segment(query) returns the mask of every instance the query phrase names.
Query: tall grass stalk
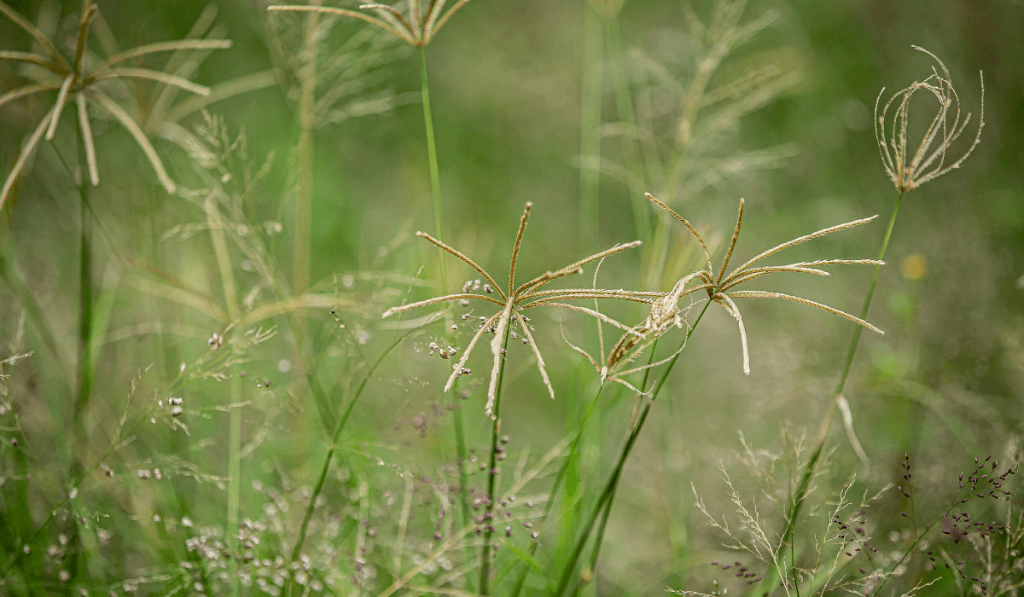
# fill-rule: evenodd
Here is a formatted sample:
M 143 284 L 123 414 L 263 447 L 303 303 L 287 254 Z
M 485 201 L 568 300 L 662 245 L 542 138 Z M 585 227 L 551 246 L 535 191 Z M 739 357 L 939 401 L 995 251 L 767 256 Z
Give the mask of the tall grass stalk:
M 631 131 L 638 130 L 622 38 L 621 25 L 617 16 L 605 19 L 605 34 L 610 70 L 612 77 L 618 117 Z M 643 189 L 630 184 L 630 192 L 634 224 L 638 238 L 646 238 L 650 235 L 652 223 L 650 215 L 648 202 L 644 200 Z M 622 135 L 622 147 L 624 163 L 628 172 L 639 173 L 642 167 L 637 139 L 629 135 Z M 630 183 L 637 179 L 631 178 Z
M 604 43 L 601 19 L 594 7 L 588 3 L 584 3 L 584 47 L 580 131 L 580 154 L 583 159 L 593 158 L 600 165 L 601 143 L 601 111 L 603 84 L 603 57 Z M 598 238 L 600 171 L 599 167 L 580 167 L 580 235 L 582 244 L 585 250 L 591 250 L 596 246 Z
M 494 528 L 492 523 L 495 499 L 497 499 L 496 490 L 498 472 L 497 467 L 497 458 L 501 425 L 500 410 L 501 395 L 506 359 L 501 357 L 497 378 L 497 384 L 492 413 L 492 434 L 487 473 L 488 477 L 487 498 L 483 518 L 484 531 L 481 549 L 481 562 L 479 586 L 479 595 L 490 595 L 490 569 L 494 551 L 491 544 Z M 502 355 L 504 355 L 508 345 L 510 326 L 505 326 L 502 347 Z
M 293 252 L 292 291 L 295 296 L 302 294 L 309 285 L 310 272 L 312 192 L 314 159 L 314 134 L 316 126 L 315 103 L 317 56 L 316 42 L 320 16 L 318 12 L 308 12 L 303 35 L 302 51 L 304 62 L 301 76 L 298 112 L 298 121 L 300 132 L 297 148 L 297 179 L 295 213 L 295 236 Z M 313 5 L 320 5 L 319 0 L 313 0 Z
M 236 375 L 231 375 L 229 382 L 230 401 L 229 408 L 228 477 L 227 511 L 226 522 L 226 542 L 233 546 L 237 533 L 240 502 L 240 479 L 241 425 L 243 394 L 241 379 Z M 236 283 L 225 236 L 223 221 L 214 197 L 210 196 L 206 199 L 205 206 L 210 227 L 213 246 L 221 277 L 225 301 L 231 321 L 238 321 L 241 316 Z M 231 558 L 229 566 L 231 567 L 229 583 L 232 595 L 238 595 L 240 589 L 237 572 L 237 562 Z
M 861 336 L 862 326 L 856 324 L 854 329 L 829 410 L 821 427 L 813 450 L 804 468 L 791 505 L 787 514 L 787 521 L 780 545 L 784 548 L 789 544 L 793 558 L 793 536 L 799 515 L 816 471 L 834 415 L 841 402 L 845 400 L 844 391 Z M 892 235 L 904 193 L 900 192 L 895 203 L 879 252 L 878 260 L 883 261 Z M 865 320 L 871 304 L 882 266 L 876 265 L 862 307 L 859 313 L 860 319 Z M 773 585 L 780 579 L 768 579 L 768 586 Z M 795 566 L 795 561 L 790 564 Z
M 621 478 L 621 474 L 627 459 L 633 448 L 653 405 L 680 355 L 681 351 L 706 312 L 712 301 L 708 300 L 705 304 L 694 321 L 688 328 L 675 355 L 662 370 L 661 376 L 651 390 L 651 394 L 629 434 L 611 474 L 589 516 L 564 568 L 554 595 L 558 597 L 564 594 L 576 569 L 576 565 L 587 543 L 594 526 L 603 513 L 606 523 L 607 515 L 602 512 L 610 509 Z M 600 544 L 596 541 L 592 561 L 596 562 Z M 603 539 L 604 523 L 598 536 Z
M 418 330 L 413 329 L 397 337 L 382 353 L 367 371 L 359 385 L 335 428 L 330 446 L 325 456 L 317 482 L 310 497 L 296 541 L 290 556 L 290 564 L 294 564 L 299 559 L 307 534 L 309 525 L 315 509 L 316 502 L 322 491 L 342 433 L 354 409 L 369 381 L 386 357 L 407 337 Z M 288 594 L 287 586 L 283 594 Z

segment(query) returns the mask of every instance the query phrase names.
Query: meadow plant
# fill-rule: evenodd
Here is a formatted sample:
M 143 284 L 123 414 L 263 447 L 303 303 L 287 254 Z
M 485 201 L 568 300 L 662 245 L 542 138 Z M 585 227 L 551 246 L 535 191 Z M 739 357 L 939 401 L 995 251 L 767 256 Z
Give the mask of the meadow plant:
M 884 167 L 898 193 L 879 251 L 878 261 L 884 260 L 903 197 L 905 193 L 960 166 L 978 145 L 984 124 L 984 80 L 981 74 L 981 111 L 976 135 L 972 143 L 961 156 L 947 164 L 946 153 L 968 125 L 971 117 L 969 112 L 962 120 L 959 97 L 952 83 L 948 69 L 935 55 L 920 47 L 911 46 L 931 57 L 939 64 L 942 74 L 932 68 L 932 75 L 897 92 L 883 105 L 879 104 L 886 89 L 881 90 L 876 101 L 874 114 L 876 138 Z M 850 443 L 863 462 L 867 463 L 868 457 L 854 434 L 851 410 L 844 392 L 860 340 L 861 328 L 857 327 L 853 332 L 842 367 L 831 405 L 820 429 L 816 447 L 809 457 L 801 483 L 797 489 L 792 512 L 788 514 L 789 526 L 783 540 L 788 542 L 792 537 L 793 527 L 826 440 L 835 412 L 841 410 Z M 908 134 L 911 100 L 915 92 L 923 90 L 933 96 L 938 103 L 935 115 L 927 127 L 913 156 L 908 155 Z M 880 273 L 880 264 L 874 271 L 859 315 L 862 319 L 867 317 Z M 892 121 L 888 120 L 890 107 L 898 101 Z

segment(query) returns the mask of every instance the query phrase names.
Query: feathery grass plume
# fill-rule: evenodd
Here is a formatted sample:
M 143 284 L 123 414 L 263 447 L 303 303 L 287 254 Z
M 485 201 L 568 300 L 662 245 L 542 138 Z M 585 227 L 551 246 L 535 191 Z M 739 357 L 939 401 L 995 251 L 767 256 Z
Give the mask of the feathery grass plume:
M 171 194 L 177 188 L 168 175 L 158 154 L 138 122 L 114 100 L 107 87 L 107 81 L 148 80 L 201 95 L 210 95 L 210 89 L 178 74 L 121 64 L 153 53 L 186 50 L 208 50 L 229 48 L 230 40 L 212 39 L 190 39 L 150 44 L 115 53 L 102 61 L 95 60 L 86 51 L 90 24 L 98 14 L 98 7 L 90 0 L 84 0 L 73 56 L 69 59 L 60 52 L 58 44 L 50 41 L 42 31 L 0 0 L 0 12 L 26 32 L 43 48 L 44 54 L 15 51 L 0 51 L 0 59 L 16 61 L 36 68 L 27 69 L 26 75 L 35 82 L 12 90 L 0 96 L 0 105 L 41 92 L 57 92 L 54 104 L 46 113 L 26 142 L 0 193 L 0 208 L 5 203 L 35 150 L 43 139 L 51 140 L 65 108 L 73 101 L 77 104 L 77 115 L 84 146 L 89 180 L 94 187 L 100 183 L 88 108 L 90 102 L 96 104 L 128 130 L 152 166 L 162 186 Z
M 760 51 L 747 57 L 744 68 L 724 68 L 734 53 L 780 20 L 779 11 L 771 10 L 746 19 L 747 0 L 722 0 L 715 3 L 710 15 L 704 20 L 686 3 L 681 4 L 688 30 L 679 33 L 688 49 L 678 65 L 662 63 L 638 48 L 630 52 L 631 76 L 635 81 L 635 108 L 625 115 L 625 121 L 607 127 L 607 134 L 634 139 L 639 146 L 642 164 L 638 171 L 629 170 L 629 165 L 587 156 L 589 165 L 633 188 L 638 197 L 645 187 L 670 198 L 669 203 L 680 204 L 705 188 L 746 171 L 778 167 L 794 152 L 791 145 L 783 145 L 746 152 L 737 152 L 734 146 L 738 121 L 766 105 L 797 84 L 801 78 L 799 67 L 789 66 L 801 62 L 784 48 Z
M 916 45 L 911 47 L 928 55 L 937 62 L 941 70 L 941 74 L 933 68 L 930 76 L 897 92 L 880 108 L 885 88 L 880 91 L 874 109 L 876 139 L 886 172 L 900 193 L 911 190 L 960 166 L 978 145 L 984 124 L 984 75 L 979 72 L 981 88 L 980 112 L 977 132 L 973 142 L 963 155 L 947 165 L 947 152 L 969 123 L 972 115 L 968 112 L 961 122 L 960 101 L 948 70 L 942 61 L 929 51 Z M 915 93 L 923 90 L 931 94 L 938 103 L 938 108 L 912 156 L 908 152 L 908 126 L 911 102 Z M 888 112 L 895 102 L 896 107 L 891 119 Z M 887 132 L 887 124 L 892 128 Z
M 669 213 L 685 226 L 695 237 L 703 250 L 707 268 L 683 278 L 680 282 L 701 281 L 699 285 L 686 291 L 678 291 L 680 297 L 699 289 L 706 289 L 709 299 L 719 304 L 737 321 L 742 344 L 744 373 L 749 374 L 749 356 L 747 338 L 742 316 L 733 298 L 750 298 L 782 299 L 817 308 L 854 322 L 881 335 L 881 330 L 863 319 L 815 301 L 783 293 L 753 290 L 733 290 L 739 286 L 756 278 L 775 273 L 788 272 L 827 276 L 831 274 L 819 268 L 830 265 L 851 264 L 883 265 L 882 261 L 866 259 L 827 259 L 773 266 L 756 266 L 759 262 L 783 250 L 832 233 L 851 228 L 873 221 L 877 216 L 851 221 L 814 232 L 778 245 L 757 255 L 725 275 L 725 271 L 733 254 L 741 227 L 745 201 L 740 200 L 736 225 L 727 252 L 716 274 L 706 243 L 689 222 L 653 195 L 647 194 L 648 199 Z
M 304 82 L 308 75 L 306 71 L 311 60 L 316 67 L 310 118 L 312 127 L 317 129 L 358 117 L 384 113 L 400 105 L 413 101 L 415 94 L 399 95 L 385 83 L 392 74 L 388 67 L 404 54 L 393 38 L 373 28 L 363 28 L 345 38 L 332 34 L 342 20 L 329 17 L 318 19 L 313 31 L 309 32 L 300 19 L 276 18 L 267 20 L 267 35 L 272 58 L 276 65 L 286 96 L 293 105 L 299 106 Z M 307 36 L 311 36 L 315 43 L 305 46 Z
M 394 307 L 383 313 L 383 318 L 417 308 L 446 303 L 450 301 L 479 300 L 498 305 L 501 309 L 489 317 L 481 317 L 480 327 L 470 341 L 448 379 L 444 389 L 450 391 L 456 379 L 464 373 L 466 364 L 475 347 L 485 332 L 495 335 L 490 344 L 493 362 L 485 411 L 491 416 L 497 389 L 499 368 L 503 356 L 502 343 L 511 325 L 518 325 L 524 337 L 522 342 L 529 345 L 537 360 L 537 365 L 545 385 L 553 399 L 554 394 L 541 353 L 534 340 L 528 318 L 522 313 L 529 309 L 542 306 L 557 307 L 585 314 L 626 331 L 629 327 L 595 310 L 562 301 L 589 299 L 619 299 L 650 304 L 664 293 L 608 289 L 579 288 L 540 290 L 543 286 L 557 279 L 581 272 L 584 265 L 641 244 L 637 241 L 615 246 L 553 271 L 549 271 L 516 287 L 514 281 L 518 256 L 532 203 L 528 202 L 522 215 L 511 257 L 507 290 L 503 290 L 493 277 L 466 255 L 423 231 L 417 234 L 470 266 L 487 281 L 484 294 L 472 293 L 472 283 L 465 286 L 462 293 L 456 293 Z
M 299 11 L 346 16 L 362 20 L 390 33 L 412 46 L 420 48 L 428 44 L 434 36 L 455 13 L 470 0 L 458 0 L 445 13 L 444 6 L 447 0 L 430 0 L 424 9 L 422 0 L 408 0 L 408 16 L 404 15 L 394 7 L 378 3 L 367 3 L 359 6 L 360 10 L 376 12 L 376 17 L 366 13 L 348 9 L 306 5 L 273 5 L 267 8 L 272 11 Z

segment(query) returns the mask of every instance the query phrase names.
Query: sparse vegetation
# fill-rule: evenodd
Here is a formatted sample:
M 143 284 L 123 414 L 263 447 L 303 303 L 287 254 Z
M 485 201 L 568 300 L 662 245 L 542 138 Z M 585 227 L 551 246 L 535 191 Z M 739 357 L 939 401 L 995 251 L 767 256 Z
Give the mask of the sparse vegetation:
M 1020 233 L 1024 230 L 1019 105 L 1021 7 L 971 8 L 988 25 L 985 63 L 970 57 L 979 40 L 944 38 L 924 20 L 894 18 L 918 4 L 840 8 L 746 0 L 526 2 L 414 0 L 378 4 L 317 0 L 305 4 L 0 0 L 0 549 L 0 595 L 509 595 L 1018 595 L 1024 587 L 1024 509 L 1018 495 L 1024 367 Z M 903 76 L 917 81 L 891 95 L 876 90 Z M 958 82 L 983 68 L 977 93 Z M 961 20 L 951 8 L 929 5 L 927 11 Z M 892 208 L 886 229 L 871 214 Z M 853 32 L 882 37 L 869 48 Z

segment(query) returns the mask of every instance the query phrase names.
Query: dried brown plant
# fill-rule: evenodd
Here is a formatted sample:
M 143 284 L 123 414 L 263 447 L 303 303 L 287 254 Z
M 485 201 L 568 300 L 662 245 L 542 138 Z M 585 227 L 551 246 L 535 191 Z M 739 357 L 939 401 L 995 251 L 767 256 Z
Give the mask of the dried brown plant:
M 458 377 L 466 372 L 466 364 L 475 347 L 486 331 L 495 335 L 490 344 L 493 359 L 486 410 L 490 416 L 496 396 L 500 366 L 504 351 L 503 345 L 513 323 L 518 325 L 524 337 L 523 342 L 531 347 L 544 383 L 553 399 L 554 394 L 541 353 L 534 340 L 528 318 L 522 313 L 529 309 L 542 306 L 557 307 L 585 314 L 626 331 L 632 331 L 629 327 L 595 310 L 562 301 L 590 299 L 619 299 L 650 304 L 665 293 L 609 289 L 579 288 L 540 290 L 543 286 L 557 279 L 582 272 L 583 266 L 611 255 L 641 245 L 640 240 L 615 246 L 553 271 L 549 271 L 515 287 L 514 281 L 518 256 L 532 203 L 527 203 L 521 219 L 511 257 L 507 290 L 503 290 L 493 277 L 466 255 L 423 231 L 417 234 L 470 266 L 487 281 L 484 294 L 471 293 L 472 286 L 464 287 L 463 292 L 441 296 L 395 307 L 384 312 L 384 317 L 414 309 L 456 301 L 480 300 L 496 305 L 501 309 L 489 317 L 482 317 L 479 328 L 470 341 L 446 382 L 445 391 L 449 391 Z
M 959 97 L 953 85 L 949 71 L 941 60 L 924 48 L 911 46 L 936 60 L 941 70 L 941 75 L 933 66 L 932 75 L 897 92 L 879 109 L 885 88 L 880 91 L 874 110 L 876 139 L 886 171 L 900 193 L 911 190 L 960 166 L 978 145 L 984 124 L 984 75 L 979 73 L 981 84 L 981 102 L 979 122 L 975 139 L 965 153 L 951 164 L 947 164 L 946 155 L 951 146 L 960 136 L 970 121 L 972 115 L 968 112 L 962 121 Z M 911 157 L 908 153 L 908 129 L 911 101 L 915 93 L 922 90 L 929 92 L 938 102 L 938 110 L 924 133 L 916 150 Z M 889 111 L 893 103 L 898 104 L 890 120 Z M 887 122 L 892 128 L 887 134 Z
M 57 92 L 55 103 L 45 114 L 25 144 L 0 193 L 0 208 L 5 203 L 27 166 L 28 161 L 43 139 L 52 140 L 65 107 L 74 100 L 77 105 L 78 122 L 84 147 L 89 180 L 94 187 L 99 181 L 95 147 L 88 110 L 89 102 L 99 106 L 128 130 L 152 166 L 162 186 L 169 192 L 174 192 L 175 186 L 168 175 L 159 156 L 140 125 L 105 89 L 105 82 L 113 80 L 144 79 L 175 87 L 200 95 L 210 95 L 210 89 L 173 73 L 122 64 L 153 53 L 186 50 L 208 50 L 229 48 L 231 41 L 218 39 L 190 39 L 149 44 L 118 52 L 95 65 L 86 50 L 90 23 L 98 17 L 98 7 L 90 0 L 84 0 L 73 57 L 69 59 L 60 52 L 56 43 L 50 41 L 41 29 L 28 21 L 4 2 L 0 0 L 0 12 L 31 36 L 43 50 L 43 54 L 8 50 L 0 51 L 0 60 L 10 60 L 31 66 L 28 75 L 37 81 L 0 95 L 0 105 L 41 92 Z
M 368 3 L 358 6 L 362 10 L 376 12 L 376 16 L 353 10 L 312 5 L 272 5 L 267 8 L 272 11 L 292 11 L 313 12 L 346 16 L 362 20 L 390 33 L 412 46 L 418 48 L 427 45 L 433 37 L 455 13 L 470 0 L 458 0 L 445 12 L 444 7 L 448 0 L 429 0 L 424 8 L 422 0 L 408 0 L 408 17 L 392 6 L 379 3 Z
M 831 274 L 819 268 L 826 265 L 852 264 L 883 265 L 882 261 L 867 259 L 830 259 L 799 262 L 776 266 L 755 266 L 763 260 L 783 250 L 832 233 L 861 225 L 874 220 L 877 216 L 851 221 L 814 232 L 778 245 L 757 255 L 725 275 L 725 271 L 733 254 L 741 227 L 745 201 L 741 199 L 735 228 L 724 259 L 716 274 L 707 245 L 701 236 L 689 222 L 653 195 L 647 194 L 648 199 L 666 211 L 682 223 L 697 240 L 704 254 L 707 268 L 689 275 L 680 280 L 680 284 L 685 285 L 693 281 L 700 281 L 698 285 L 689 288 L 672 291 L 680 298 L 701 289 L 706 290 L 709 299 L 719 304 L 737 321 L 741 337 L 744 373 L 749 374 L 749 356 L 747 338 L 742 316 L 734 299 L 747 298 L 782 299 L 817 308 L 852 321 L 866 328 L 881 334 L 881 330 L 862 319 L 824 304 L 800 297 L 782 293 L 757 290 L 733 290 L 738 286 L 754 279 L 770 274 L 788 272 L 827 276 Z

